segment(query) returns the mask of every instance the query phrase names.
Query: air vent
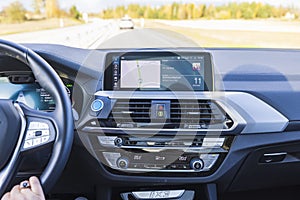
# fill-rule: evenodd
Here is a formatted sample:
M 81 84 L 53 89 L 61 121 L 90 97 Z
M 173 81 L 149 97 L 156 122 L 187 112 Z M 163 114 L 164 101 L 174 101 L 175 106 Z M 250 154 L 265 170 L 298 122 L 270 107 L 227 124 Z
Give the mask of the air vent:
M 222 129 L 226 129 L 231 128 L 228 126 L 232 126 L 232 121 L 230 117 L 214 102 L 210 100 L 173 100 L 171 104 L 171 115 L 170 119 L 171 123 L 175 124 L 180 123 L 180 128 L 191 129 L 206 129 L 211 128 Z
M 118 100 L 115 105 L 111 113 L 110 118 L 114 120 L 118 123 L 150 123 L 151 121 L 150 117 L 151 109 L 151 100 Z
M 138 128 L 179 129 L 230 129 L 233 125 L 233 121 L 227 113 L 215 102 L 211 100 L 167 100 L 134 99 L 126 100 L 117 100 L 107 120 L 101 120 L 104 126 L 114 128 Z M 157 117 L 155 113 L 159 114 Z

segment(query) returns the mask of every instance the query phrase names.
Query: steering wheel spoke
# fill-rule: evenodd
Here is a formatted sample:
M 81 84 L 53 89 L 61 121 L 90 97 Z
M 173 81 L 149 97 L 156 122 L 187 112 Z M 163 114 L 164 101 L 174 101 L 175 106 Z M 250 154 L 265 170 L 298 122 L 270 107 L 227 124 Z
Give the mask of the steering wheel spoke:
M 37 149 L 41 147 L 48 146 L 49 144 L 54 142 L 56 137 L 56 130 L 53 124 L 54 120 L 53 115 L 53 113 L 51 113 L 40 111 L 35 110 L 30 108 L 23 104 L 20 104 L 20 108 L 22 108 L 22 110 L 26 119 L 26 128 L 22 145 L 21 150 L 21 152 L 26 152 Z
M 21 150 L 23 152 L 39 148 L 47 145 L 54 142 L 56 134 L 55 132 L 56 132 L 51 122 L 51 121 L 39 118 L 28 117 L 27 120 L 28 123 L 27 128 L 25 132 L 25 138 L 24 138 Z

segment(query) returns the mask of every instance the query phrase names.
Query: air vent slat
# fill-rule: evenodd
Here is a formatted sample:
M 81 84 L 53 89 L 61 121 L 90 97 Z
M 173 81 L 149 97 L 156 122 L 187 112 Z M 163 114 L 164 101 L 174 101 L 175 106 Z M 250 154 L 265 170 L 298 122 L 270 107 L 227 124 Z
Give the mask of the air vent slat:
M 197 108 L 196 106 L 193 108 L 184 108 L 186 107 L 180 108 L 173 108 L 175 107 L 171 108 L 171 112 L 173 110 L 188 110 L 186 111 L 195 110 L 201 110 L 199 111 L 204 110 L 204 111 L 207 110 L 209 109 L 208 108 Z M 209 110 L 213 111 L 217 109 L 210 109 Z
M 151 106 L 151 102 L 117 102 L 116 105 L 147 105 Z
M 130 109 L 142 110 L 145 109 L 143 110 L 148 109 L 149 111 L 150 107 L 131 107 Z M 115 105 L 114 110 L 129 110 L 129 107 L 120 107 L 116 106 Z
M 121 120 L 125 120 L 126 119 L 133 120 L 137 119 L 135 120 L 149 120 L 149 117 L 126 117 L 128 118 L 124 117 L 118 116 L 120 117 L 114 117 L 115 121 L 116 119 Z
M 215 116 L 223 116 L 222 114 L 214 113 L 199 113 L 193 112 L 195 113 L 189 112 L 191 113 L 187 112 L 183 112 L 181 113 L 175 112 L 171 112 L 171 115 L 184 115 L 193 116 L 197 117 L 206 115 Z
M 133 114 L 140 115 L 149 115 L 149 112 L 142 112 L 130 111 L 126 111 L 118 112 L 114 111 L 113 110 L 112 115 L 116 116 L 114 115 L 124 115 L 122 116 L 126 115 L 124 116 L 131 114 L 132 114 L 135 115 Z
M 189 100 L 189 102 L 188 102 L 184 100 L 176 102 L 172 102 L 173 105 L 179 105 L 179 106 L 184 104 L 185 105 L 198 105 L 196 106 L 203 105 L 209 105 L 207 106 L 211 105 L 211 102 L 197 102 L 197 100 Z

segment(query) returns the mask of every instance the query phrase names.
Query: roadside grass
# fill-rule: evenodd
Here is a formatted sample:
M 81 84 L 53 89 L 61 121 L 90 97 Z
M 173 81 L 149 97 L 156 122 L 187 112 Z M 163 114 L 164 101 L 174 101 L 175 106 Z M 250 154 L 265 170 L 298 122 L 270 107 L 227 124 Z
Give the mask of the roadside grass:
M 170 26 L 149 20 L 150 21 L 146 21 L 145 28 L 155 28 L 164 29 L 176 32 L 180 34 L 184 35 L 192 40 L 201 47 L 228 47 L 241 48 L 245 47 L 252 48 L 283 48 L 300 49 L 300 40 L 299 33 L 277 32 L 248 31 L 230 30 L 212 30 L 197 28 L 198 27 L 192 28 Z
M 52 29 L 61 27 L 61 19 L 57 18 L 54 18 L 50 19 L 32 21 L 24 21 L 26 22 L 13 24 L 0 23 L 0 35 L 16 34 L 17 33 L 30 32 L 42 30 Z M 77 20 L 68 18 L 63 18 L 63 23 L 64 27 L 78 25 L 83 23 Z

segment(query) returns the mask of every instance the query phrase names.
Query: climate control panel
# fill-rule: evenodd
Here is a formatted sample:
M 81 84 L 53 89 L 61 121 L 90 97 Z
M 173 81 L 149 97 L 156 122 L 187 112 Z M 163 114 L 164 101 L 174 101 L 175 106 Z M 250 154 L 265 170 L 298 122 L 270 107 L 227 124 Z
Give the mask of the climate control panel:
M 102 159 L 102 163 L 105 163 L 109 168 L 120 171 L 127 172 L 176 172 L 210 172 L 216 165 L 220 159 L 224 158 L 227 152 L 227 147 L 230 142 L 228 138 L 222 137 L 196 137 L 191 141 L 185 140 L 185 138 L 170 139 L 169 137 L 152 137 L 152 138 L 121 136 L 98 136 L 98 140 L 101 147 L 102 151 L 98 151 L 98 157 Z
M 199 153 L 187 154 L 183 153 L 182 155 L 178 152 L 177 156 L 176 153 L 166 155 L 163 153 L 129 153 L 123 154 L 120 152 L 101 152 L 107 163 L 111 168 L 123 171 L 140 172 L 149 172 L 153 171 L 170 172 L 194 172 L 209 171 L 214 165 L 219 158 L 219 154 L 197 154 Z

